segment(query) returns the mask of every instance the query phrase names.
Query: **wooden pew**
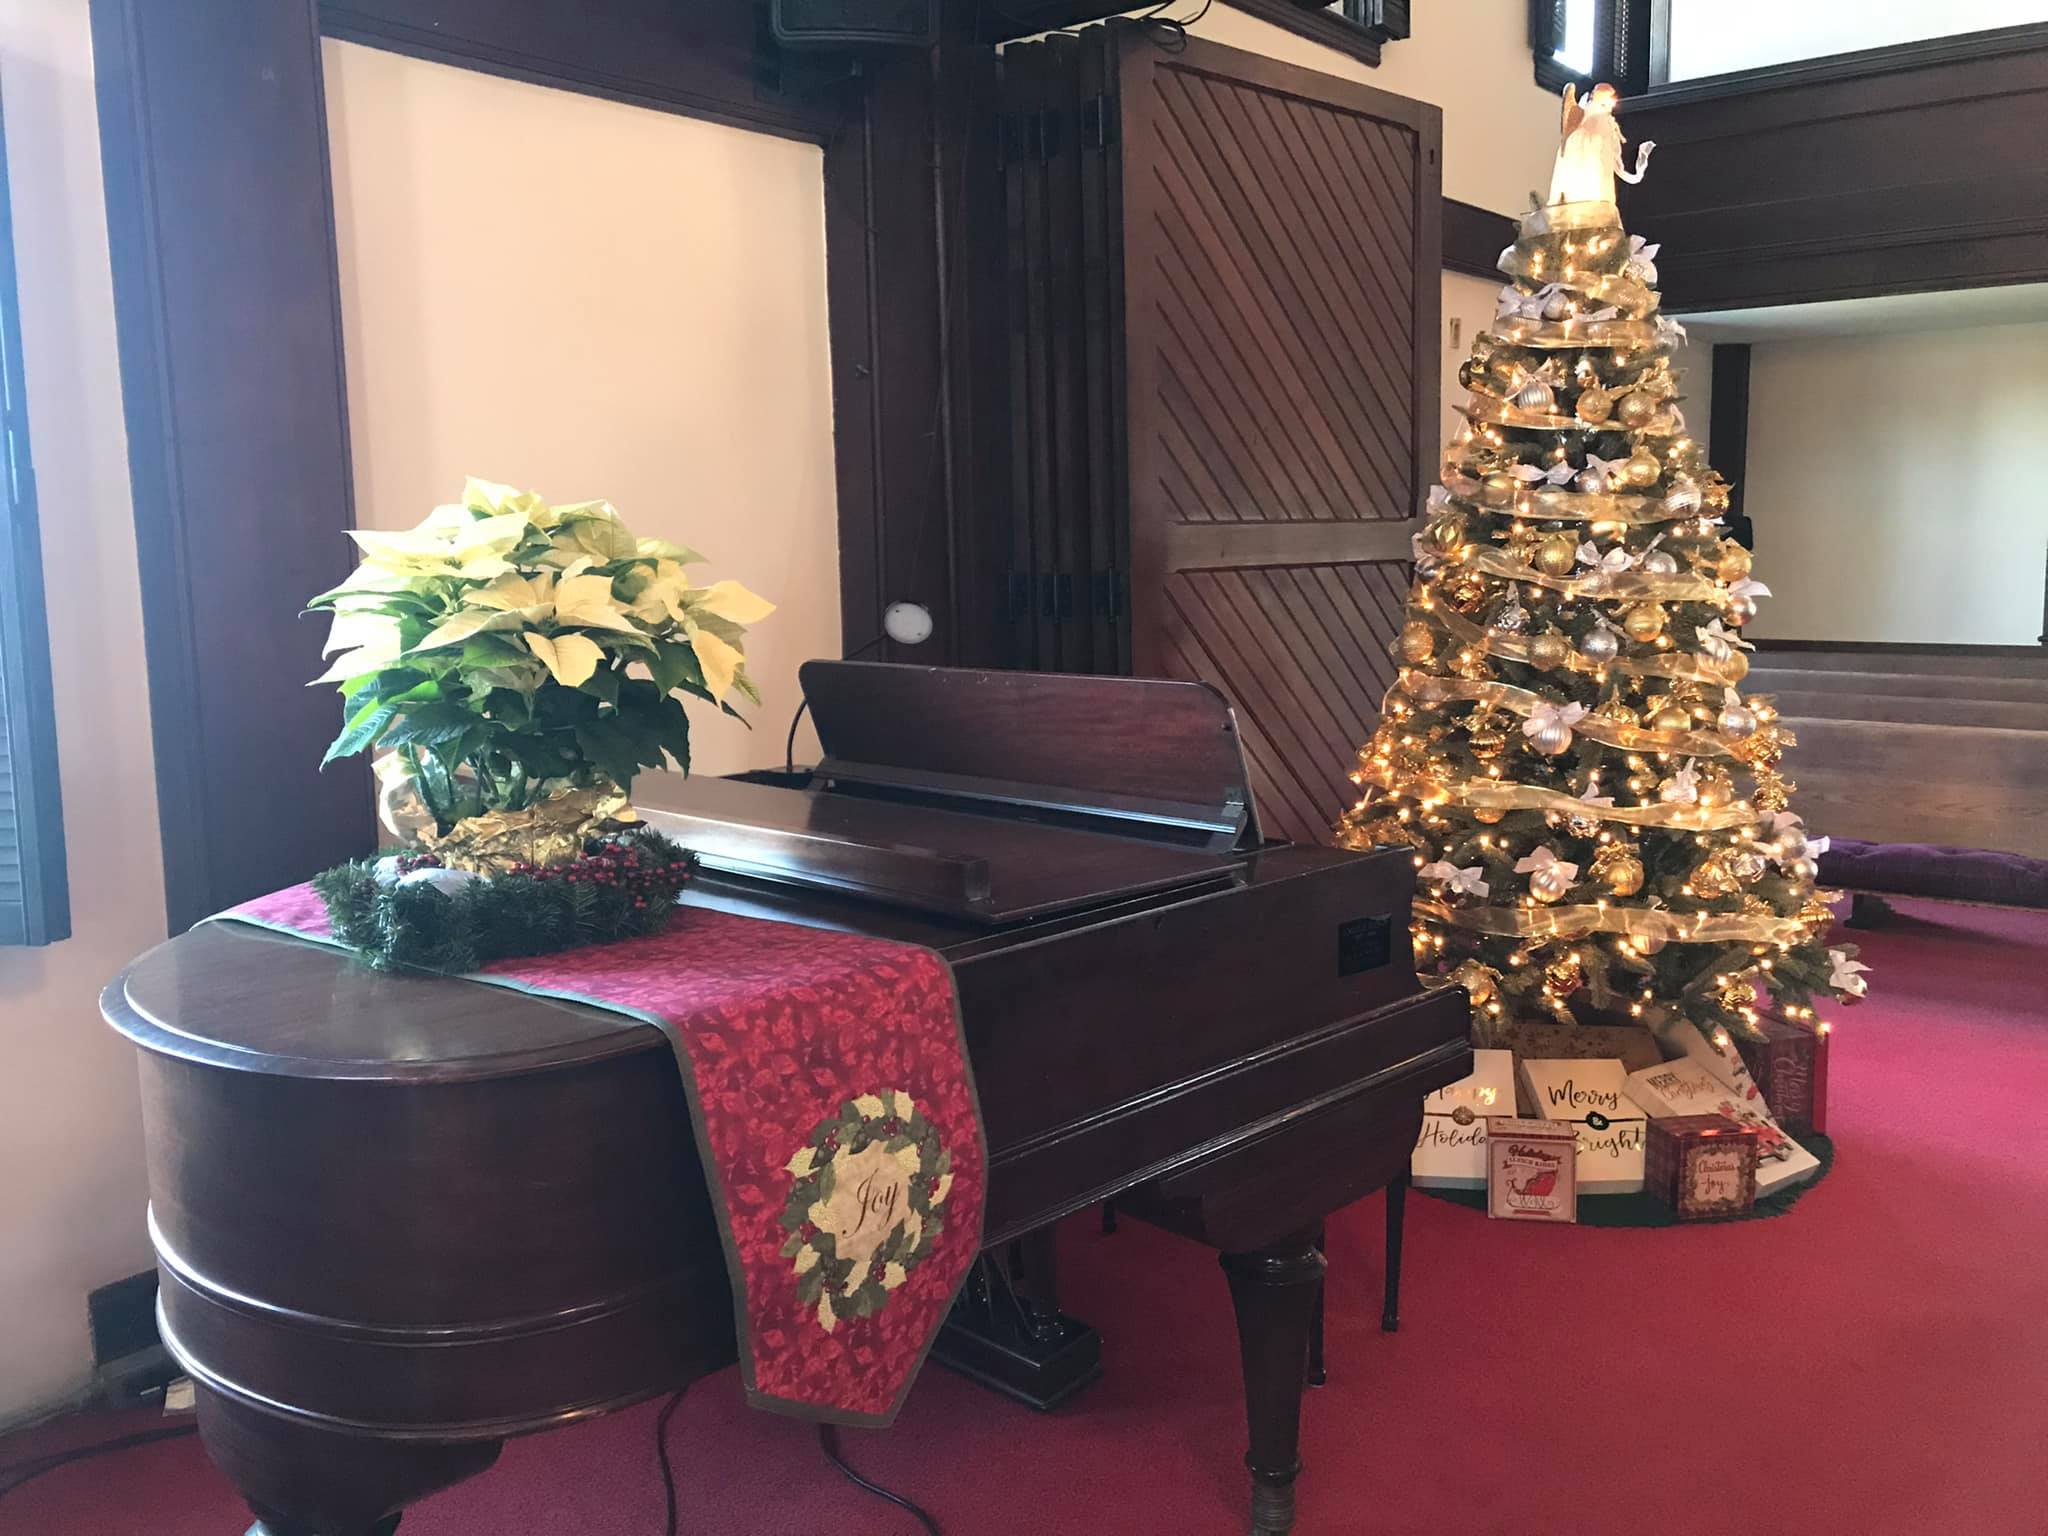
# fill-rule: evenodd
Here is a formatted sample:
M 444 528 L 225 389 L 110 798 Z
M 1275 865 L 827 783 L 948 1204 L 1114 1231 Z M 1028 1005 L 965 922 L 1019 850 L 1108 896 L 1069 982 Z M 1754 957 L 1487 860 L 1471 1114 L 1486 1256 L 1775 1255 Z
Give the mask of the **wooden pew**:
M 1785 716 L 1799 743 L 1787 756 L 1784 769 L 1799 786 L 1793 804 L 1815 833 L 1882 844 L 1925 844 L 2006 852 L 2048 860 L 2048 731 L 1981 726 Z

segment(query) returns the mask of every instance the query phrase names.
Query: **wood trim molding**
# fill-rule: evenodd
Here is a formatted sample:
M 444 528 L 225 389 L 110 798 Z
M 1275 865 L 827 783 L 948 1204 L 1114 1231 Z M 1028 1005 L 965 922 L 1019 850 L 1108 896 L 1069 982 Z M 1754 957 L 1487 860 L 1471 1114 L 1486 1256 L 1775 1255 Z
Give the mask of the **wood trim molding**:
M 1324 9 L 1305 4 L 1300 0 L 1226 0 L 1232 7 L 1376 68 L 1381 63 L 1381 43 L 1364 27 Z
M 429 8 L 413 0 L 319 0 L 320 29 L 327 36 L 510 78 L 811 142 L 824 142 L 840 122 L 832 81 L 846 72 L 844 63 L 795 59 L 776 46 L 761 17 L 745 4 L 678 4 L 673 0 L 612 0 L 603 9 L 563 4 L 556 0 L 439 0 Z
M 1729 534 L 1746 547 L 1754 547 L 1753 526 L 1745 511 L 1747 446 L 1750 392 L 1751 346 L 1747 343 L 1721 343 L 1711 346 L 1711 395 L 1709 433 L 1709 456 L 1712 467 L 1731 485 L 1726 525 Z
M 321 625 L 299 619 L 302 600 L 340 579 L 350 567 L 351 477 L 318 32 L 312 0 L 250 6 L 239 0 L 92 0 L 90 11 L 124 407 L 137 538 L 168 915 L 173 932 L 232 903 L 282 887 L 374 845 L 372 794 L 364 763 L 317 767 L 340 718 L 333 693 L 303 686 L 320 671 Z
M 1442 265 L 1446 269 L 1481 278 L 1499 278 L 1499 253 L 1515 241 L 1517 228 L 1515 219 L 1488 209 L 1446 197 L 1443 201 L 1442 234 Z

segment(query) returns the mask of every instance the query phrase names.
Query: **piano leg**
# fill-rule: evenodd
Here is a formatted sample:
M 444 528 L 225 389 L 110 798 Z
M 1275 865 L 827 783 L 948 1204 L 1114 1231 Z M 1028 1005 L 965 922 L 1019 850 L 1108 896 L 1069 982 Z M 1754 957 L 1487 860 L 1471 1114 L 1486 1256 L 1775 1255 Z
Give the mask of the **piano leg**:
M 1250 1443 L 1246 1461 L 1251 1473 L 1252 1536 L 1284 1536 L 1294 1528 L 1294 1485 L 1300 1471 L 1299 1427 L 1311 1336 L 1325 1265 L 1309 1231 L 1264 1249 L 1222 1255 L 1238 1322 Z
M 1399 1324 L 1399 1303 L 1405 1212 L 1405 1197 L 1410 1183 L 1410 1171 L 1404 1167 L 1388 1183 L 1385 1193 L 1385 1272 L 1383 1298 L 1382 1330 L 1389 1333 L 1397 1331 Z
M 388 1536 L 398 1528 L 401 1509 L 430 1493 L 484 1471 L 497 1459 L 502 1441 L 444 1442 L 384 1440 L 316 1428 L 246 1407 L 201 1386 L 196 1393 L 200 1435 L 211 1458 L 240 1491 L 257 1518 L 246 1536 Z
M 1327 1277 L 1318 1285 L 1314 1309 L 1309 1346 L 1307 1380 L 1309 1387 L 1326 1386 L 1328 1378 L 1325 1361 L 1325 1309 Z M 1327 1236 L 1325 1227 L 1318 1226 L 1313 1239 L 1314 1245 L 1327 1264 Z

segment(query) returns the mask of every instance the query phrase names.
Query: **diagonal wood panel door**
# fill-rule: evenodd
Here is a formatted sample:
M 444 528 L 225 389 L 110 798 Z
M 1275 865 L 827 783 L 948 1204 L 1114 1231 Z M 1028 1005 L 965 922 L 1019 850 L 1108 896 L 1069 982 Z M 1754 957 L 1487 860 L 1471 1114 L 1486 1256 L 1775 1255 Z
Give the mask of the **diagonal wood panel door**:
M 1347 800 L 1347 775 L 1393 675 L 1387 652 L 1408 586 L 1409 539 L 1434 469 L 1439 295 L 1440 115 L 1434 107 L 1198 40 L 1167 53 L 1143 30 L 1123 35 L 1121 59 L 1133 643 L 1136 672 L 1211 681 L 1235 703 L 1267 833 L 1292 840 L 1323 841 Z

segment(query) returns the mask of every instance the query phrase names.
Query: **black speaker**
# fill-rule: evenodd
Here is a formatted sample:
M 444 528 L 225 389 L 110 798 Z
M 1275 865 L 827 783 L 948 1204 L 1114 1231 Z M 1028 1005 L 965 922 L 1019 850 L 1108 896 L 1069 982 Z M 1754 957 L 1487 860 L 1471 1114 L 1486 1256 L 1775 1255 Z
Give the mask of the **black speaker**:
M 895 46 L 927 47 L 938 41 L 938 0 L 772 0 L 772 30 L 777 41 L 790 46 L 850 47 Z

